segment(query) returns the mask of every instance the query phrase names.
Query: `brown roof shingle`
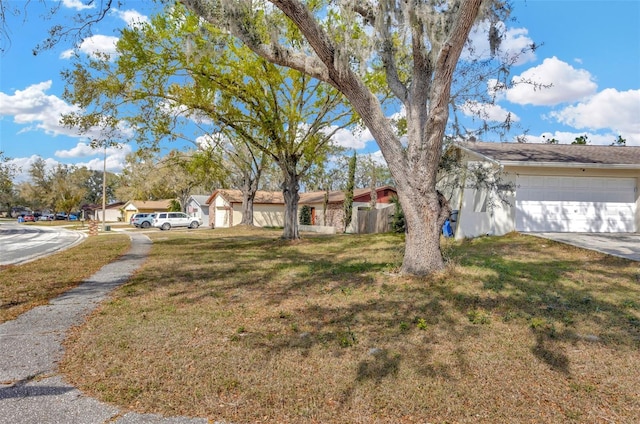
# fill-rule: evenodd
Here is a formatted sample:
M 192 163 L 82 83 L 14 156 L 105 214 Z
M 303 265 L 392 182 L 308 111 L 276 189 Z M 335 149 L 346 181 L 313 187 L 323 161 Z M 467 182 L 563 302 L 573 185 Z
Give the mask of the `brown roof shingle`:
M 640 169 L 640 146 L 614 146 L 592 145 L 558 144 L 481 142 L 473 142 L 458 145 L 465 150 L 479 154 L 499 162 L 527 162 L 564 164 L 621 165 L 637 165 Z
M 254 200 L 254 204 L 284 204 L 284 200 L 282 192 L 261 191 L 257 191 Z M 208 205 L 212 202 L 214 197 L 219 193 L 226 200 L 231 203 L 242 203 L 243 198 L 241 190 L 229 189 L 219 189 L 214 191 L 207 201 Z

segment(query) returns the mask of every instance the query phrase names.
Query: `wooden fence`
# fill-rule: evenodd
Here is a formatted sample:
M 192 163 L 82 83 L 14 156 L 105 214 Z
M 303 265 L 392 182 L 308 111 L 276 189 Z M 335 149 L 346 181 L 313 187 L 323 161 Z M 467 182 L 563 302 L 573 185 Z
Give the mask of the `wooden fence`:
M 357 233 L 361 234 L 382 233 L 391 231 L 391 218 L 395 210 L 395 207 L 387 207 L 382 209 L 360 210 L 357 211 Z

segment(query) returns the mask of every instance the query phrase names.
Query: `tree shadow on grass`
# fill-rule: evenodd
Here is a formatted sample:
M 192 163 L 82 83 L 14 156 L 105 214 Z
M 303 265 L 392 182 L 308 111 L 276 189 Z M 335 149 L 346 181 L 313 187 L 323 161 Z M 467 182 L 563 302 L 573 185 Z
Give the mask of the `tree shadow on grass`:
M 175 264 L 170 273 L 163 267 L 146 267 L 139 279 L 152 287 L 176 287 L 170 294 L 176 304 L 196 303 L 216 295 L 231 303 L 240 303 L 259 298 L 261 306 L 271 312 L 262 324 L 265 328 L 280 320 L 282 332 L 273 336 L 258 328 L 238 340 L 250 351 L 273 356 L 290 349 L 304 354 L 319 345 L 331 350 L 352 349 L 365 336 L 383 346 L 401 346 L 419 325 L 443 327 L 454 344 L 482 336 L 484 321 L 500 320 L 531 329 L 531 354 L 560 374 L 571 375 L 570 357 L 565 353 L 566 344 L 588 340 L 611 345 L 640 343 L 640 326 L 635 315 L 590 283 L 582 284 L 569 274 L 579 269 L 592 280 L 595 275 L 616 281 L 629 263 L 623 260 L 603 258 L 590 261 L 588 270 L 582 260 L 553 260 L 553 252 L 537 250 L 536 244 L 511 240 L 486 253 L 467 242 L 451 248 L 460 266 L 447 275 L 436 278 L 402 278 L 382 275 L 399 248 L 391 242 L 371 249 L 366 256 L 351 254 L 331 237 L 297 245 L 267 238 L 252 238 L 200 240 L 194 242 L 165 240 L 153 247 L 169 249 L 181 248 L 189 262 Z M 395 376 L 403 358 L 402 352 L 383 349 L 375 355 L 368 355 L 357 364 L 356 382 L 381 381 Z M 456 361 L 452 364 L 437 363 L 427 341 L 419 347 L 424 351 L 424 361 L 416 367 L 416 372 L 425 376 L 450 379 L 467 368 L 464 349 L 455 349 Z M 278 312 L 293 295 L 303 297 L 307 292 L 311 298 L 319 293 L 334 294 L 346 300 L 332 305 L 304 302 L 285 314 Z M 579 334 L 572 328 L 572 322 L 588 322 L 591 327 L 599 329 L 600 334 Z M 367 250 L 366 238 L 348 239 L 352 249 L 362 243 L 357 249 Z M 640 294 L 620 282 L 619 290 L 630 298 L 638 298 Z M 368 290 L 376 294 L 362 300 L 354 296 L 354 292 Z M 514 258 L 508 253 L 519 249 L 530 253 Z M 295 326 L 306 326 L 304 330 L 290 331 Z M 467 268 L 474 268 L 480 272 L 469 273 Z M 143 293 L 132 290 L 131 297 Z

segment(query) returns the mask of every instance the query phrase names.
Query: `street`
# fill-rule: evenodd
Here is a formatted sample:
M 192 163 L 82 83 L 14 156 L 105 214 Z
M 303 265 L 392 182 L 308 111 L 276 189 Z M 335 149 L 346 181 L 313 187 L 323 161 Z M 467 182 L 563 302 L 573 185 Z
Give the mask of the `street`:
M 6 265 L 23 263 L 72 246 L 80 242 L 85 236 L 83 233 L 69 230 L 59 227 L 48 227 L 19 224 L 14 222 L 4 221 L 0 223 L 0 265 Z

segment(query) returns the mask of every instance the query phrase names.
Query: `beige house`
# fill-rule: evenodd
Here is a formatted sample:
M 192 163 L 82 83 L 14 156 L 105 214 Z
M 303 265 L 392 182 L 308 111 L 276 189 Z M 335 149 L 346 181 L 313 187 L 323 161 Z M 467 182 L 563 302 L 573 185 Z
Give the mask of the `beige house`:
M 311 209 L 312 225 L 334 227 L 341 232 L 344 225 L 344 215 L 343 208 L 345 197 L 342 191 L 329 191 L 327 204 L 325 212 L 325 191 L 300 193 L 299 208 L 307 204 Z M 213 228 L 227 228 L 239 224 L 242 219 L 242 191 L 221 189 L 213 192 L 206 202 L 209 206 L 209 225 Z M 254 225 L 265 227 L 269 226 L 280 227 L 284 226 L 284 198 L 282 192 L 257 191 L 254 201 Z M 358 210 L 371 207 L 371 189 L 355 189 L 354 194 L 354 201 L 353 208 L 354 212 L 352 229 L 354 233 L 358 226 Z M 382 209 L 391 206 L 391 198 L 396 192 L 393 187 L 386 186 L 376 189 L 376 209 Z
M 105 222 L 117 222 L 123 220 L 123 209 L 124 202 L 118 202 L 106 205 L 104 212 Z M 103 210 L 101 206 L 94 206 L 84 210 L 85 214 L 85 219 L 92 220 L 103 221 Z
M 638 192 L 640 185 L 640 147 L 476 142 L 459 145 L 467 164 L 490 167 L 502 171 L 502 178 L 505 183 L 510 183 L 511 187 L 505 186 L 503 194 L 509 203 L 501 202 L 498 193 L 466 187 L 450 202 L 453 209 L 459 209 L 455 238 L 462 238 L 490 234 L 501 235 L 512 231 L 529 232 L 622 232 L 637 233 L 640 228 L 640 198 Z
M 162 199 L 164 200 L 150 201 L 133 200 L 129 201 L 122 207 L 124 215 L 124 222 L 129 222 L 135 213 L 152 213 L 158 211 L 168 211 L 170 207 L 171 201 L 174 199 Z
M 242 220 L 242 204 L 243 196 L 240 190 L 220 189 L 214 191 L 205 203 L 209 205 L 209 226 L 213 228 L 228 228 L 239 224 Z M 272 226 L 281 228 L 284 224 L 284 199 L 281 192 L 257 191 L 254 200 L 254 225 L 264 227 Z

